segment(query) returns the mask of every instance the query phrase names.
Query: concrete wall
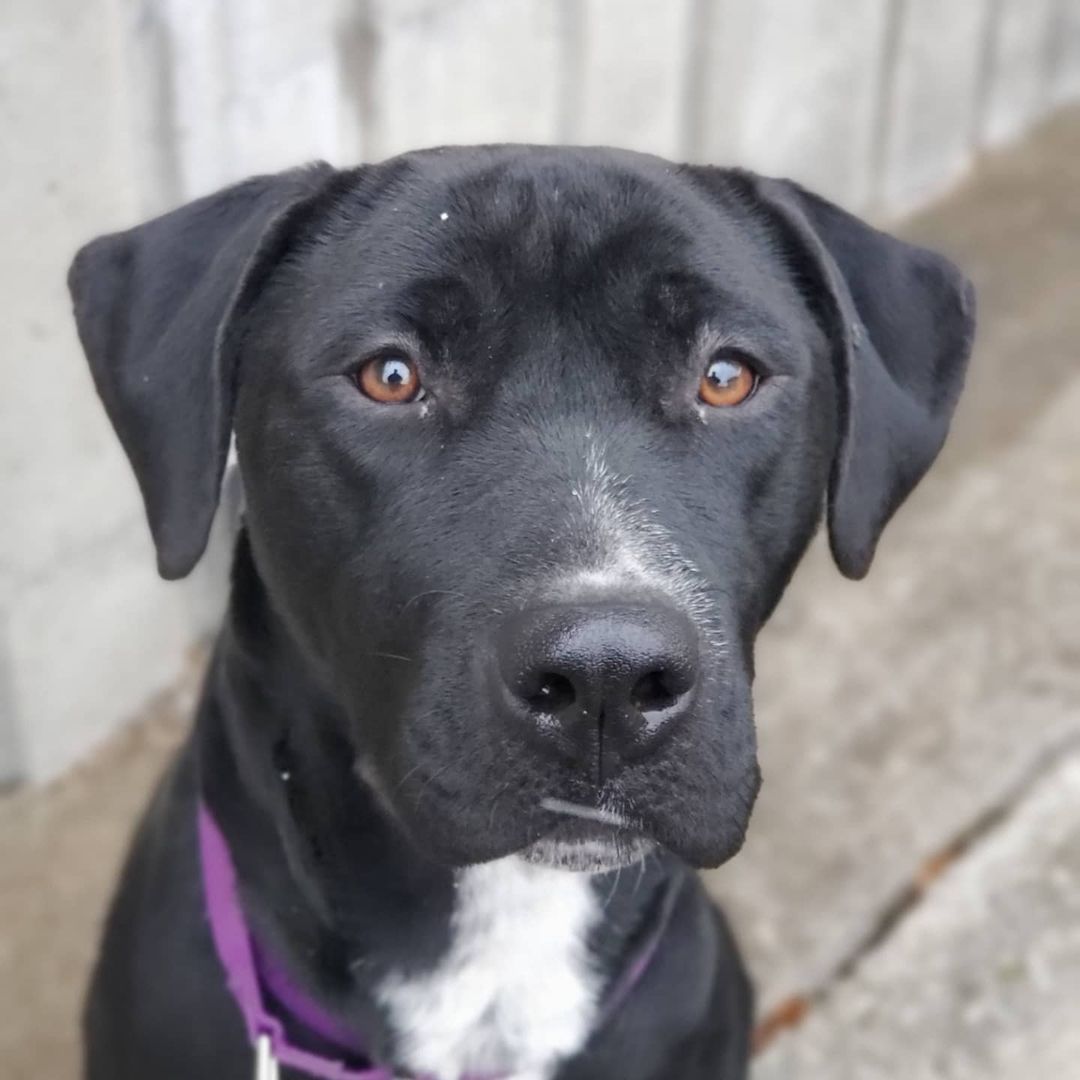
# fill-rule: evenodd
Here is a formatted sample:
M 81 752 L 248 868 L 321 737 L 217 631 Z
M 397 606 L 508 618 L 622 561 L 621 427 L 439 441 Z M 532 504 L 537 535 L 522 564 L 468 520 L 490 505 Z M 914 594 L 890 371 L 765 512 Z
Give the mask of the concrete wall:
M 796 177 L 848 205 L 885 218 L 898 215 L 942 192 L 962 175 L 982 148 L 1011 140 L 1054 106 L 1080 96 L 1080 0 L 354 0 L 7 0 L 0 22 L 0 139 L 7 155 L 0 186 L 4 231 L 0 333 L 0 777 L 46 777 L 70 763 L 178 672 L 186 647 L 215 620 L 223 559 L 203 570 L 201 580 L 168 587 L 157 580 L 134 484 L 97 402 L 75 340 L 62 281 L 77 243 L 245 175 L 319 156 L 343 164 L 425 144 L 500 140 L 619 144 L 685 159 L 733 162 Z
M 17 94 L 6 84 L 0 96 L 0 141 L 6 161 L 0 176 L 4 242 L 0 251 L 0 489 L 0 767 L 2 773 L 44 776 L 64 766 L 113 727 L 178 670 L 193 633 L 185 596 L 156 580 L 141 508 L 127 464 L 96 401 L 68 312 L 64 275 L 76 242 L 94 232 L 128 223 L 139 213 L 139 199 L 131 168 L 132 134 L 122 67 L 126 43 L 110 0 L 7 0 L 0 23 L 0 78 L 6 83 L 17 73 Z

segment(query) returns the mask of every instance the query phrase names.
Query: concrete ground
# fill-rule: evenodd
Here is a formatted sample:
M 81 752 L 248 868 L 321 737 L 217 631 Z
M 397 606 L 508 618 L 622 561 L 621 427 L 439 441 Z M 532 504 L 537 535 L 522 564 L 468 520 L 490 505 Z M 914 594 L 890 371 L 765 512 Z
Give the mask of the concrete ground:
M 983 318 L 969 388 L 941 464 L 891 526 L 868 580 L 843 582 L 817 544 L 760 643 L 757 709 L 766 782 L 744 853 L 708 880 L 733 915 L 758 983 L 762 1016 L 755 1080 L 1069 1080 L 1080 1077 L 1080 362 L 1080 112 L 1061 116 L 1018 148 L 987 160 L 964 188 L 902 230 L 953 253 L 976 280 Z M 132 821 L 162 763 L 182 734 L 195 676 L 155 703 L 144 720 L 62 781 L 0 801 L 0 1067 L 5 1078 L 76 1077 L 77 1009 L 103 904 Z

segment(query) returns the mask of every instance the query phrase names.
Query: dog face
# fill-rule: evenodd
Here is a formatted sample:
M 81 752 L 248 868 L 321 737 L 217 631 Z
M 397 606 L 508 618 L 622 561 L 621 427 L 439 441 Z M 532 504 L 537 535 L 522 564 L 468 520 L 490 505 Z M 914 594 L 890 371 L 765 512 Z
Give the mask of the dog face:
M 946 261 L 886 237 L 791 185 L 612 151 L 520 148 L 431 150 L 344 174 L 322 167 L 251 181 L 128 233 L 95 241 L 78 256 L 71 278 L 80 330 L 103 398 L 138 473 L 165 576 L 186 574 L 204 548 L 230 436 L 235 431 L 253 557 L 276 608 L 339 706 L 359 775 L 420 846 L 442 861 L 462 865 L 520 851 L 537 860 L 593 869 L 623 864 L 656 842 L 698 865 L 717 865 L 740 847 L 758 785 L 750 691 L 755 635 L 779 597 L 828 500 L 831 544 L 844 572 L 864 574 L 880 530 L 941 447 L 971 342 L 970 291 Z

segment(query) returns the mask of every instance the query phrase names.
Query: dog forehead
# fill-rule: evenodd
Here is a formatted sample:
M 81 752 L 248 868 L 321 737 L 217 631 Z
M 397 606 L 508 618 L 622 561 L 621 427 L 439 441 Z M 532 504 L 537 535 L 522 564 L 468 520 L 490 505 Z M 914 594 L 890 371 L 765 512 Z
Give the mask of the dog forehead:
M 498 285 L 552 283 L 562 279 L 612 277 L 740 267 L 743 274 L 769 255 L 754 231 L 752 216 L 738 203 L 726 205 L 708 197 L 674 164 L 647 155 L 599 148 L 508 146 L 420 151 L 376 166 L 366 176 L 361 173 L 353 195 L 338 203 L 330 232 L 336 238 L 351 238 L 357 262 L 372 272 L 401 279 L 456 274 L 462 281 L 495 274 Z
M 805 305 L 759 211 L 739 197 L 718 198 L 698 185 L 684 167 L 632 152 L 581 148 L 494 147 L 420 151 L 342 176 L 333 199 L 311 223 L 279 273 L 273 336 L 290 340 L 301 367 L 347 343 L 349 350 L 378 347 L 399 331 L 420 339 L 455 366 L 481 367 L 474 358 L 487 347 L 503 357 L 508 340 L 582 346 L 600 356 L 649 355 L 665 340 L 671 356 L 713 330 L 753 352 L 755 340 L 767 351 L 792 351 L 814 333 Z
M 677 178 L 679 166 L 649 155 L 607 148 L 573 147 L 504 146 L 500 147 L 463 147 L 417 152 L 385 164 L 399 171 L 403 193 L 445 200 L 461 212 L 471 215 L 472 223 L 507 224 L 522 214 L 548 222 L 556 222 L 576 213 L 598 225 L 619 223 L 629 213 L 659 217 L 665 196 L 675 202 L 682 191 Z

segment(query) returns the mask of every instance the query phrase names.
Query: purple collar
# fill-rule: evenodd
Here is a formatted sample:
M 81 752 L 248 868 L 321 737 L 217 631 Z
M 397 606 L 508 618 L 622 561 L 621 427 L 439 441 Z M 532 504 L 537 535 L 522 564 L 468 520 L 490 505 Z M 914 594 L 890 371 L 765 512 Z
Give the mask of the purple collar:
M 209 808 L 201 801 L 198 810 L 198 832 L 204 895 L 211 934 L 230 991 L 243 1016 L 249 1040 L 262 1061 L 268 1053 L 272 1060 L 323 1080 L 395 1080 L 391 1071 L 375 1067 L 351 1068 L 344 1063 L 346 1059 L 365 1059 L 364 1049 L 355 1036 L 299 988 L 280 965 L 267 962 L 268 958 L 255 946 L 238 899 L 235 868 L 226 841 Z M 264 986 L 297 1022 L 342 1052 L 339 1060 L 304 1050 L 290 1042 L 280 1019 L 269 1011 L 264 994 Z M 266 1076 L 274 1076 L 273 1067 L 264 1067 Z
M 249 1040 L 255 1052 L 259 1080 L 277 1077 L 277 1064 L 289 1066 L 319 1080 L 396 1080 L 391 1069 L 366 1063 L 360 1066 L 346 1062 L 369 1061 L 361 1039 L 296 985 L 284 967 L 260 949 L 250 932 L 239 901 L 235 869 L 227 842 L 209 808 L 200 800 L 197 818 L 203 889 L 212 938 L 231 993 L 243 1017 Z M 671 917 L 681 884 L 676 876 L 665 890 L 656 922 L 608 994 L 599 1017 L 602 1025 L 617 1011 L 647 971 L 656 954 Z M 280 1019 L 270 1011 L 265 991 L 288 1017 L 338 1052 L 336 1058 L 305 1050 L 291 1042 Z M 474 1077 L 470 1080 L 508 1080 L 500 1077 Z M 418 1080 L 437 1080 L 429 1076 Z

